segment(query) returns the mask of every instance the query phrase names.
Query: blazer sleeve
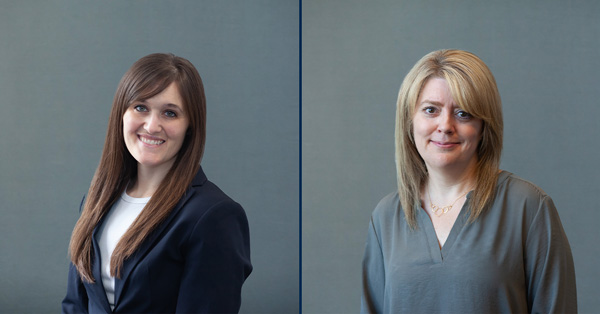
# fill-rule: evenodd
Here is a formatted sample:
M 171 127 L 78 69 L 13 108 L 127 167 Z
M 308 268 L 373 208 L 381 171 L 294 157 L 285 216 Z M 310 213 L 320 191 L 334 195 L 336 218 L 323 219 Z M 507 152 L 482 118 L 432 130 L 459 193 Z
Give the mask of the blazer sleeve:
M 241 302 L 241 286 L 252 270 L 250 259 L 249 229 L 247 218 L 241 206 L 233 201 L 228 200 L 219 203 L 211 208 L 195 225 L 185 246 L 185 264 L 177 301 L 177 312 L 228 313 L 238 313 Z
M 571 250 L 556 209 L 550 197 L 544 196 L 541 201 L 540 206 L 531 224 L 527 235 L 525 251 L 525 267 L 527 283 L 529 313 L 577 313 L 577 301 L 574 265 Z
M 62 302 L 62 313 L 88 313 L 88 298 L 86 290 L 80 277 L 74 265 L 70 263 L 68 275 L 67 289 L 67 293 L 65 297 Z M 84 202 L 86 196 L 84 195 L 81 201 L 79 209 L 80 213 L 82 211 Z
M 62 313 L 88 313 L 88 298 L 86 290 L 80 277 L 74 265 L 70 263 L 68 276 L 67 293 L 65 297 L 62 302 Z
M 381 313 L 383 308 L 383 301 L 385 281 L 385 272 L 383 259 L 383 255 L 378 235 L 375 226 L 373 216 L 369 227 L 367 240 L 362 267 L 362 288 L 361 309 L 361 313 Z

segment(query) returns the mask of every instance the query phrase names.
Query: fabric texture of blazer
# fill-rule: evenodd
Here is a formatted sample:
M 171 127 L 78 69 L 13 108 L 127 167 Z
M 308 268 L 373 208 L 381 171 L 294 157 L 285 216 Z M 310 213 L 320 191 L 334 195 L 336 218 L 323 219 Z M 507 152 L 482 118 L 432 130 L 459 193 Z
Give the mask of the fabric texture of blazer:
M 115 277 L 115 306 L 112 312 L 101 280 L 100 252 L 97 240 L 98 225 L 93 234 L 93 262 L 92 269 L 95 283 L 82 282 L 72 262 L 69 269 L 67 294 L 62 303 L 62 313 L 142 313 L 147 312 L 236 313 L 240 309 L 242 284 L 251 272 L 249 233 L 248 221 L 243 208 L 207 179 L 201 168 L 182 198 L 168 216 L 147 238 L 136 252 L 124 262 L 120 279 Z

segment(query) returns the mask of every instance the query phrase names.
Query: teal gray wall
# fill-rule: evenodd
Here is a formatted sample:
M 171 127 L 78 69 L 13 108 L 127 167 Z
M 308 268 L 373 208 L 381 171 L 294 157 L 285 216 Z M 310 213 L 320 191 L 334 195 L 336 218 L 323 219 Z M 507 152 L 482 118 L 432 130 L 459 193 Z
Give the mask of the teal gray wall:
M 197 67 L 204 81 L 208 108 L 208 130 L 205 156 L 202 165 L 208 177 L 245 208 L 250 224 L 253 271 L 243 288 L 242 313 L 298 313 L 299 266 L 299 2 L 294 0 L 212 1 L 72 1 L 0 1 L 0 201 L 0 312 L 43 312 L 58 313 L 65 293 L 68 267 L 67 248 L 71 232 L 77 219 L 80 200 L 86 192 L 100 157 L 113 96 L 121 76 L 139 58 L 152 52 L 170 52 L 188 59 Z
M 600 212 L 598 208 L 599 183 L 600 132 L 598 91 L 600 63 L 600 3 L 593 1 L 486 1 L 466 0 L 442 1 L 422 0 L 416 1 L 303 0 L 302 5 L 302 275 L 303 313 L 350 313 L 359 311 L 361 262 L 370 214 L 379 200 L 395 189 L 394 140 L 394 118 L 397 93 L 403 78 L 417 60 L 430 51 L 445 48 L 457 48 L 474 52 L 486 62 L 494 74 L 503 100 L 505 132 L 502 168 L 537 184 L 554 199 L 572 247 L 576 268 L 580 313 L 598 312 L 600 305 L 597 289 L 600 278 L 598 263 L 600 252 L 598 248 Z
M 245 207 L 250 222 L 254 270 L 243 289 L 242 313 L 298 312 L 298 139 L 298 55 L 298 1 L 98 1 L 0 1 L 0 146 L 0 234 L 0 308 L 5 312 L 57 312 L 66 287 L 67 246 L 81 196 L 86 192 L 101 153 L 111 102 L 120 77 L 136 59 L 151 52 L 173 52 L 194 62 L 204 80 L 208 101 L 208 139 L 203 165 L 209 178 Z M 479 1 L 303 0 L 302 76 L 303 274 L 303 313 L 358 312 L 360 293 L 360 267 L 369 215 L 380 198 L 394 190 L 393 131 L 395 103 L 398 87 L 411 66 L 426 52 L 443 48 L 467 49 L 479 55 L 495 74 L 503 100 L 506 132 L 502 167 L 537 184 L 554 198 L 572 247 L 576 266 L 580 312 L 595 312 L 600 306 L 595 290 L 600 275 L 595 263 L 600 257 L 596 243 L 600 236 L 596 222 L 600 220 L 594 196 L 599 194 L 599 109 L 595 93 L 600 60 L 600 5 L 592 1 L 507 1 L 488 3 Z

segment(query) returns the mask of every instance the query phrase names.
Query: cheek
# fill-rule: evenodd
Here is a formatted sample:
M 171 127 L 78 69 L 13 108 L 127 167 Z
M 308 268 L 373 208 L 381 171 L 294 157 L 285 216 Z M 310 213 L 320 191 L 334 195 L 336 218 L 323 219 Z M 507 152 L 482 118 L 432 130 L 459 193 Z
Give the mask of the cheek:
M 431 133 L 427 125 L 428 124 L 423 123 L 420 119 L 415 118 L 413 121 L 412 131 L 415 142 L 419 142 L 419 141 L 423 140 L 423 138 Z
M 123 120 L 123 134 L 127 134 L 129 133 L 131 128 L 131 124 L 129 120 L 125 118 Z
M 473 135 L 474 141 L 476 141 L 478 143 L 482 140 L 483 136 L 483 126 L 481 121 L 480 120 L 474 125 L 473 126 L 473 131 L 472 129 Z
M 479 145 L 481 141 L 483 136 L 482 132 L 481 127 L 469 127 L 468 129 L 464 130 L 464 137 L 470 144 L 468 145 L 474 149 L 476 149 Z
M 123 128 L 124 134 L 130 133 L 136 130 L 137 130 L 136 123 L 136 122 L 128 112 L 126 112 L 123 117 Z
M 187 123 L 180 123 L 182 124 L 172 125 L 169 129 L 169 133 L 172 138 L 180 142 L 183 142 L 185 138 L 188 128 L 188 127 Z

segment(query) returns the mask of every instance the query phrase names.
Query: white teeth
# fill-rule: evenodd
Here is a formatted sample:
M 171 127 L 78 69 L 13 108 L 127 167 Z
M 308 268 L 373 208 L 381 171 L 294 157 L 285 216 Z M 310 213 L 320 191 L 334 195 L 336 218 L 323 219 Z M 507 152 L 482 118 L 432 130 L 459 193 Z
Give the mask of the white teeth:
M 141 137 L 139 137 L 142 142 L 153 145 L 158 145 L 164 143 L 164 140 L 153 140 L 145 138 L 140 136 Z

